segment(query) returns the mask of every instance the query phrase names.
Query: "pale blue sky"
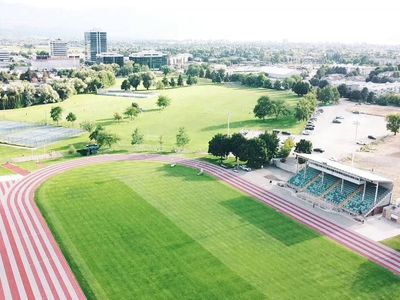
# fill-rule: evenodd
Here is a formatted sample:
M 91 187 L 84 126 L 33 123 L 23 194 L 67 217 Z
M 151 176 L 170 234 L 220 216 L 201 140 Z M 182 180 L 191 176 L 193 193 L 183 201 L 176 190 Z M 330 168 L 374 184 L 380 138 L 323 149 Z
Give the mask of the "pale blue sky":
M 83 38 L 83 31 L 95 27 L 100 27 L 107 31 L 110 39 L 214 39 L 280 41 L 284 39 L 296 42 L 363 42 L 385 44 L 393 44 L 400 43 L 400 32 L 398 28 L 400 1 L 388 0 L 371 1 L 341 0 L 308 0 L 298 1 L 294 0 L 262 1 L 257 0 L 233 1 L 202 0 L 198 1 L 170 0 L 133 1 L 111 0 L 106 1 L 82 0 L 57 1 L 53 0 L 0 0 L 0 37 L 27 36 Z

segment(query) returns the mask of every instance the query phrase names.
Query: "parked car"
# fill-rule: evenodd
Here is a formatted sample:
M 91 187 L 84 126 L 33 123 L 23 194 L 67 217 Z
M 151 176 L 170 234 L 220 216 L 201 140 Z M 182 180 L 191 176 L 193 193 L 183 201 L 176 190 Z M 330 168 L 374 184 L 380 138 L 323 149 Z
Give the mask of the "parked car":
M 375 140 L 376 140 L 376 137 L 372 136 L 373 135 L 368 135 L 368 139 Z
M 281 131 L 277 129 L 273 129 L 272 132 L 276 134 L 279 134 L 280 132 Z
M 241 168 L 243 170 L 247 172 L 251 171 L 251 168 L 248 167 L 244 165 L 240 165 L 239 168 Z
M 342 116 L 336 116 L 336 119 L 344 119 L 344 117 Z
M 317 118 L 315 117 L 313 117 L 309 120 L 313 121 L 317 121 Z
M 341 124 L 342 122 L 338 119 L 334 119 L 332 122 L 332 123 Z
M 305 130 L 310 131 L 312 131 L 316 128 L 312 127 L 306 127 Z
M 359 145 L 364 145 L 362 146 L 367 145 L 367 143 L 362 141 L 357 141 L 356 144 Z
M 305 129 L 302 133 L 302 135 L 310 135 L 311 134 L 310 131 L 306 130 Z
M 291 133 L 286 131 L 282 131 L 281 134 L 284 135 L 291 135 Z
M 352 111 L 353 114 L 360 114 L 360 112 L 358 111 Z
M 321 108 L 317 110 L 319 111 L 317 112 L 323 113 L 325 111 Z
M 313 150 L 314 152 L 323 153 L 326 151 L 320 148 L 314 148 Z

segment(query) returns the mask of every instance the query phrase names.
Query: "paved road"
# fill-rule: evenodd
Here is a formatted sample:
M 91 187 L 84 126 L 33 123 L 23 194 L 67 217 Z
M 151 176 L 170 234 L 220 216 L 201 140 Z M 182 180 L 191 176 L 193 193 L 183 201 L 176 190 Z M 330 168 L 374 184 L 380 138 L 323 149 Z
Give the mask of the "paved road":
M 336 225 L 247 181 L 241 178 L 237 174 L 219 167 L 202 162 L 165 156 L 143 155 L 106 155 L 93 157 L 78 159 L 51 166 L 30 174 L 6 189 L 5 194 L 0 194 L 0 283 L 0 299 L 84 299 L 85 297 L 51 233 L 34 202 L 34 194 L 39 185 L 52 176 L 77 167 L 100 163 L 133 160 L 145 160 L 175 163 L 194 168 L 199 168 L 264 203 L 269 206 L 325 235 L 357 253 L 386 268 L 396 274 L 400 276 L 400 254 L 386 247 Z

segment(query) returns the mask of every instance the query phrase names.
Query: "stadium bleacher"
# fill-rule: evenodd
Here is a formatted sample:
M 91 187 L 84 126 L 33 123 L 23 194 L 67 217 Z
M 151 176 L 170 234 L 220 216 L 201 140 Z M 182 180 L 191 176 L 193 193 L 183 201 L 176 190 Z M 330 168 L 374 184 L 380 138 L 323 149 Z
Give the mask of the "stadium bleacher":
M 322 195 L 331 187 L 338 181 L 338 178 L 328 174 L 323 175 L 325 176 L 320 175 L 320 177 L 307 187 L 307 191 L 312 194 L 316 196 L 320 196 Z
M 309 182 L 321 173 L 321 172 L 315 169 L 308 167 L 309 168 L 304 168 L 301 170 L 294 176 L 289 180 L 289 183 L 294 186 L 301 189 L 302 188 L 306 186 Z
M 344 207 L 344 209 L 351 213 L 356 214 L 364 214 L 370 210 L 374 204 L 375 200 L 376 186 L 371 184 L 367 183 L 364 199 L 364 202 L 362 198 L 363 193 L 361 192 L 356 194 Z M 382 187 L 378 188 L 377 202 L 383 199 L 383 197 L 387 195 L 388 190 Z
M 343 187 L 343 191 L 341 191 L 341 185 L 335 188 L 331 191 L 325 196 L 326 200 L 336 205 L 339 205 L 345 200 L 353 193 L 359 188 L 359 186 L 355 184 L 348 181 L 344 181 Z

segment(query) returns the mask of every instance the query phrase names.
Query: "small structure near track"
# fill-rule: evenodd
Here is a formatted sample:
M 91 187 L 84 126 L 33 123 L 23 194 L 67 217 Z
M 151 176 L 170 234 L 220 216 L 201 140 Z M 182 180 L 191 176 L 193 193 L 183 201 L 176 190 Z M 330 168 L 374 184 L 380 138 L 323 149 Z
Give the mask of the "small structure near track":
M 288 181 L 288 185 L 297 191 L 299 197 L 304 199 L 327 209 L 341 212 L 345 212 L 353 216 L 361 216 L 365 217 L 376 214 L 381 213 L 384 207 L 391 203 L 393 192 L 393 181 L 372 172 L 365 171 L 329 160 L 317 155 L 307 154 L 296 154 L 297 158 L 305 161 L 304 167 L 300 168 L 298 164 L 298 173 Z

